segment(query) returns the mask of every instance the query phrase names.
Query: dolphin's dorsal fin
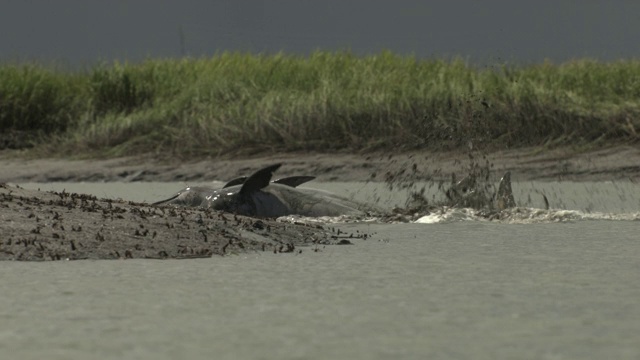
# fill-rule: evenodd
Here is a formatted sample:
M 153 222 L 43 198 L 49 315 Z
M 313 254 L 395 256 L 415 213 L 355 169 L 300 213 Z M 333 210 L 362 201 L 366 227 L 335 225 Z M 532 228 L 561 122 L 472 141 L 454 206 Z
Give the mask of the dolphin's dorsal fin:
M 239 177 L 231 180 L 224 185 L 223 188 L 226 188 L 232 186 L 244 184 L 244 182 L 249 178 L 245 176 L 241 177 Z
M 241 195 L 246 195 L 251 193 L 256 192 L 265 187 L 268 186 L 273 174 L 282 164 L 275 164 L 257 171 L 248 178 L 244 183 L 239 193 Z
M 302 184 L 310 181 L 315 179 L 315 177 L 313 176 L 290 176 L 292 177 L 287 177 L 278 179 L 272 182 L 285 185 L 292 187 L 296 187 Z
M 516 205 L 512 190 L 511 183 L 511 172 L 506 172 L 499 183 L 497 195 L 497 205 L 500 210 L 516 207 Z

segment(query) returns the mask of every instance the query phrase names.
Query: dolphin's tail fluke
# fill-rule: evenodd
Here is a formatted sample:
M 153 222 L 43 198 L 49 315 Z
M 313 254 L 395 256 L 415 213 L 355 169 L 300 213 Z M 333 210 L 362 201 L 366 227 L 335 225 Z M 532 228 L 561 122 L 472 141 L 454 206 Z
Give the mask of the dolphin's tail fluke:
M 515 199 L 514 198 L 511 183 L 511 172 L 506 172 L 502 178 L 500 182 L 498 187 L 498 191 L 496 195 L 496 204 L 499 210 L 503 210 L 509 208 L 516 207 Z
M 278 179 L 272 182 L 285 185 L 292 187 L 296 187 L 307 182 L 311 181 L 315 179 L 315 177 L 311 176 L 290 176 L 292 177 L 287 177 Z

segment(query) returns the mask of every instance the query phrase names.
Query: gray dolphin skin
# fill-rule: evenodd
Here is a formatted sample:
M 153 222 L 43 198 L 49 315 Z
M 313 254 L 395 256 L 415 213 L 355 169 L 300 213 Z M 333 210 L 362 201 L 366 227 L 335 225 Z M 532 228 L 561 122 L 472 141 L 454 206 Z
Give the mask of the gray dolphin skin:
M 188 207 L 209 207 L 209 200 L 219 195 L 222 190 L 237 185 L 242 185 L 249 177 L 238 177 L 228 182 L 221 188 L 216 188 L 201 186 L 188 187 L 178 192 L 170 198 L 153 203 L 151 205 L 173 204 Z M 294 176 L 277 179 L 272 182 L 274 183 L 282 184 L 295 187 L 316 178 L 312 176 Z
M 300 189 L 296 187 L 315 178 L 310 176 L 297 176 L 284 178 L 271 182 L 272 175 L 282 164 L 275 164 L 259 170 L 247 178 L 238 178 L 232 180 L 219 189 L 204 187 L 188 187 L 170 198 L 154 203 L 153 205 L 171 204 L 192 207 L 210 208 L 241 215 L 259 217 L 277 217 L 289 215 L 297 215 L 313 217 L 325 216 L 358 215 L 381 212 L 380 210 L 372 206 L 355 202 L 324 191 L 313 189 Z

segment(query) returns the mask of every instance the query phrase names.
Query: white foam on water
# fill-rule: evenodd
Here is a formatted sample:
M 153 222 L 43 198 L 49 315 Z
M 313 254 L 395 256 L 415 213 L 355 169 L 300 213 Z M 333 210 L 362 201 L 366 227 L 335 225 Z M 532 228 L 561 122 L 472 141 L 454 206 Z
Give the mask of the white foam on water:
M 277 218 L 276 221 L 281 222 L 295 223 L 314 224 L 348 223 L 352 223 L 356 222 L 360 223 L 373 222 L 381 222 L 379 217 L 364 217 L 360 216 L 344 215 L 333 217 L 329 216 L 313 217 L 308 217 L 297 215 L 288 215 Z
M 536 208 L 519 207 L 502 211 L 490 212 L 469 208 L 458 208 L 444 207 L 438 211 L 434 211 L 411 222 L 409 217 L 368 217 L 344 215 L 335 217 L 308 217 L 293 215 L 279 217 L 277 221 L 290 223 L 317 224 L 366 223 L 409 223 L 432 224 L 452 223 L 465 221 L 486 222 L 492 222 L 506 224 L 533 224 L 596 220 L 623 221 L 640 221 L 640 212 L 630 213 L 619 213 L 591 212 L 576 210 L 554 209 L 547 210 Z
M 420 218 L 415 221 L 415 223 L 424 223 L 428 224 L 443 223 L 455 222 L 462 221 L 475 221 L 479 220 L 479 216 L 476 214 L 476 210 L 469 208 L 457 208 L 443 207 L 441 211 L 431 213 Z
M 488 215 L 482 211 L 468 208 L 462 209 L 451 208 L 445 209 L 442 212 L 432 213 L 419 218 L 414 222 L 427 224 L 442 223 L 461 221 L 489 221 L 501 223 L 516 224 L 526 224 L 547 223 L 590 220 L 633 221 L 640 221 L 640 212 L 630 213 L 618 213 L 588 212 L 576 210 L 552 209 L 548 210 L 533 208 L 517 207 Z
M 522 224 L 560 222 L 570 221 L 593 220 L 629 221 L 635 221 L 640 220 L 640 212 L 632 213 L 616 213 L 594 212 L 588 212 L 577 210 L 557 210 L 552 209 L 548 210 L 528 208 L 518 208 L 513 211 L 504 211 L 506 217 L 498 221 L 509 223 L 518 223 Z

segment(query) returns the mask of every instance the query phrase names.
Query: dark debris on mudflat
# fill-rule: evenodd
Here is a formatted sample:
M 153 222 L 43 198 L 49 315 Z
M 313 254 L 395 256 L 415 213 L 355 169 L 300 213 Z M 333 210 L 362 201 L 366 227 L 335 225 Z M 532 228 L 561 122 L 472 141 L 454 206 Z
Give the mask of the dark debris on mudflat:
M 272 219 L 257 219 L 209 210 L 150 206 L 146 204 L 98 198 L 90 195 L 61 192 L 47 192 L 28 190 L 0 183 L 0 260 L 46 261 L 52 260 L 105 259 L 178 259 L 201 258 L 254 251 L 267 251 L 279 253 L 302 251 L 298 247 L 335 244 L 341 241 L 321 225 L 312 225 L 278 222 Z

